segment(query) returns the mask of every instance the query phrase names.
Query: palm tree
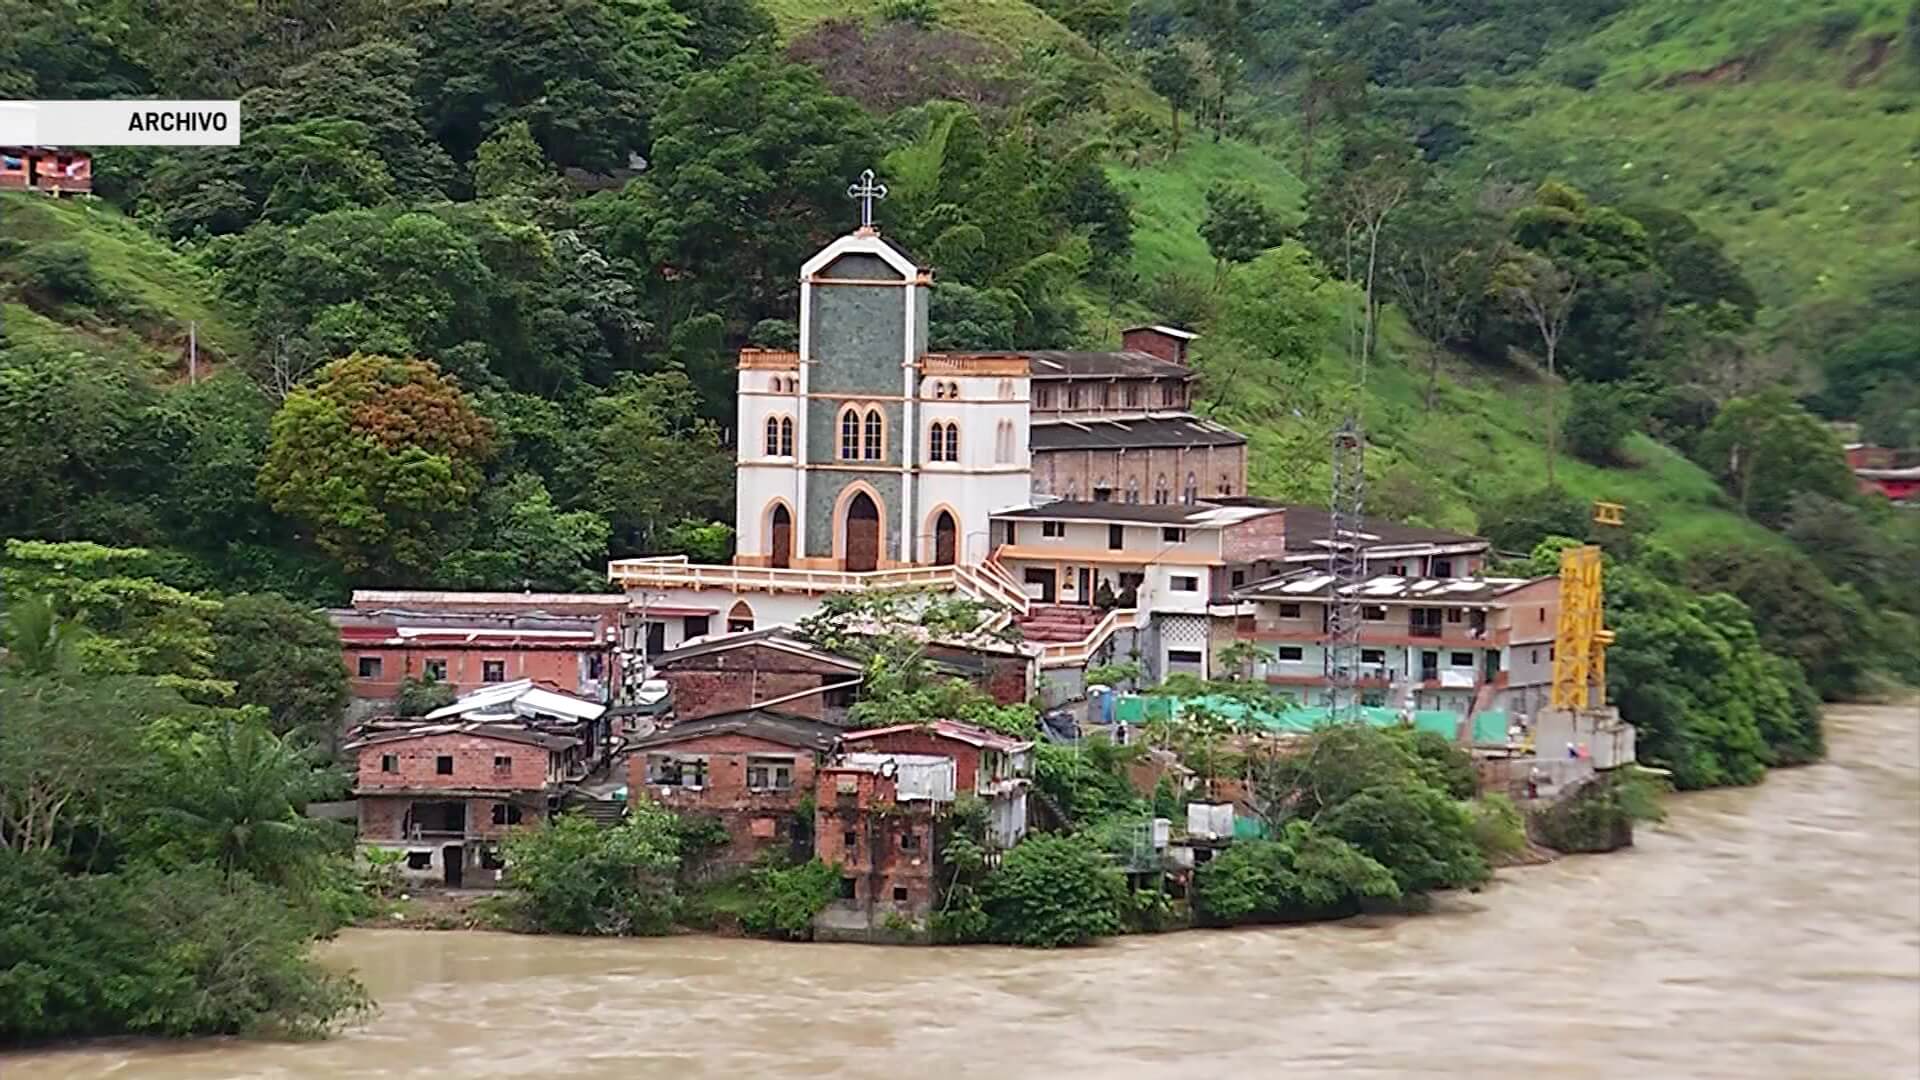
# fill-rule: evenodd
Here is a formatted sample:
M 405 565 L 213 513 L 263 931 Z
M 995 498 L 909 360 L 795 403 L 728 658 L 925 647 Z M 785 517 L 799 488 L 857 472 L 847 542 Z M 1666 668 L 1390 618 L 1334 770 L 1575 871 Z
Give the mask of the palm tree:
M 329 793 L 337 781 L 328 773 L 315 770 L 305 754 L 254 721 L 242 720 L 226 722 L 214 736 L 197 739 L 185 750 L 181 786 L 159 813 L 178 826 L 196 843 L 210 849 L 228 877 L 240 870 L 267 881 L 284 883 L 301 875 L 327 850 L 323 824 L 299 813 L 304 804 Z
M 6 667 L 19 673 L 32 676 L 60 674 L 75 671 L 79 664 L 78 649 L 86 634 L 79 622 L 60 615 L 50 596 L 26 596 L 10 605 L 5 612 L 4 627 L 0 627 L 0 644 L 4 645 Z

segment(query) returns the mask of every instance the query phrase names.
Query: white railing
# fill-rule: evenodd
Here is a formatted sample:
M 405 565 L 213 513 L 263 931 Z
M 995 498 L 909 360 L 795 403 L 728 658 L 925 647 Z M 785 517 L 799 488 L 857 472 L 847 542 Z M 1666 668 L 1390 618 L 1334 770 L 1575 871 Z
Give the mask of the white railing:
M 991 604 L 1008 608 L 1020 615 L 1025 615 L 1030 611 L 1031 601 L 1023 589 L 1016 588 L 1002 575 L 997 575 L 983 567 L 955 566 L 954 571 L 954 584 L 975 599 Z
M 1039 663 L 1042 668 L 1076 666 L 1085 665 L 1124 623 L 1132 626 L 1137 613 L 1132 609 L 1115 609 L 1110 611 L 1081 641 L 1043 644 Z
M 618 559 L 609 564 L 608 581 L 624 588 L 664 588 L 725 589 L 759 591 L 846 592 L 909 587 L 953 587 L 956 575 L 954 567 L 920 567 L 864 572 L 856 572 L 745 566 L 726 564 L 690 564 L 683 556 L 670 559 Z

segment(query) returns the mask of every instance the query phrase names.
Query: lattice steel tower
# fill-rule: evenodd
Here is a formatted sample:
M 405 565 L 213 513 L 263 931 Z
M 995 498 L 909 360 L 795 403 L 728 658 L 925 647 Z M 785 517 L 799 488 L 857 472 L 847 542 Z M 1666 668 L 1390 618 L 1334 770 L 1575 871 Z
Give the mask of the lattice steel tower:
M 1332 475 L 1329 523 L 1327 572 L 1331 578 L 1323 654 L 1328 688 L 1329 721 L 1358 720 L 1359 633 L 1362 613 L 1356 588 L 1366 579 L 1366 562 L 1363 536 L 1365 485 L 1364 462 L 1364 438 L 1356 415 L 1351 413 L 1331 438 Z

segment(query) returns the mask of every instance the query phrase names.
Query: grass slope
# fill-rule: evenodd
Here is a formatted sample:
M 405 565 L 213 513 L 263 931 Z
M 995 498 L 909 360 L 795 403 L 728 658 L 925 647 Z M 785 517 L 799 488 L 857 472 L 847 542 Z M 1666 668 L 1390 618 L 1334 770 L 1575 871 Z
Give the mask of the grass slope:
M 1683 208 L 1726 239 L 1780 322 L 1792 318 L 1793 309 L 1851 295 L 1890 262 L 1920 261 L 1920 44 L 1905 40 L 1905 0 L 1842 0 L 1822 8 L 1763 0 L 1644 0 L 1584 39 L 1547 56 L 1534 79 L 1473 91 L 1479 137 L 1475 164 L 1508 162 L 1529 173 L 1555 173 L 1601 192 Z M 1559 84 L 1550 76 L 1579 60 L 1602 62 L 1605 71 L 1587 92 Z
M 190 261 L 103 202 L 49 198 L 36 194 L 0 193 L 0 314 L 7 337 L 22 343 L 57 350 L 80 350 L 132 356 L 162 372 L 185 371 L 189 324 L 196 326 L 202 360 L 210 365 L 246 353 L 248 337 L 228 311 L 214 299 L 211 283 Z M 35 252 L 56 244 L 72 244 L 84 250 L 102 299 L 91 308 L 72 304 L 28 304 L 28 266 Z

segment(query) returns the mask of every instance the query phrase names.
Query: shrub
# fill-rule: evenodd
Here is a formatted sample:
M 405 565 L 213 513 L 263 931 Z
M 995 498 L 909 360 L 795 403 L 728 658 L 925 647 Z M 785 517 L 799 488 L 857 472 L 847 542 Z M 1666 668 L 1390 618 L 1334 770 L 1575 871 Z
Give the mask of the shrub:
M 835 896 L 840 876 L 834 867 L 815 859 L 792 867 L 766 866 L 756 868 L 750 876 L 751 904 L 742 914 L 742 927 L 754 934 L 800 940 L 811 938 L 812 920 Z
M 1389 870 L 1351 844 L 1304 821 L 1289 822 L 1279 838 L 1238 841 L 1200 868 L 1194 878 L 1193 901 L 1196 916 L 1214 925 L 1335 917 L 1356 912 L 1363 898 L 1399 899 L 1401 891 Z
M 1403 895 L 1478 884 L 1491 874 L 1474 841 L 1471 817 L 1463 806 L 1439 791 L 1419 782 L 1410 784 L 1378 785 L 1363 790 L 1322 814 L 1315 825 L 1329 834 L 1344 840 L 1389 870 Z
M 1531 818 L 1532 832 L 1541 843 L 1558 851 L 1570 853 L 1605 852 L 1632 845 L 1634 821 L 1659 819 L 1661 815 L 1657 784 L 1638 772 L 1615 772 L 1594 777 Z
M 1484 858 L 1492 863 L 1518 854 L 1526 848 L 1526 831 L 1524 817 L 1510 798 L 1503 794 L 1493 793 L 1474 801 L 1470 806 L 1474 842 Z
M 401 717 L 419 717 L 456 701 L 458 695 L 453 687 L 430 676 L 420 678 L 407 677 L 403 680 L 396 697 L 396 709 Z
M 1124 877 L 1093 844 L 1073 836 L 1039 835 L 1029 838 L 1006 854 L 1000 867 L 987 878 L 983 890 L 983 908 L 989 920 L 991 939 L 1004 943 L 1047 948 L 1083 944 L 1097 937 L 1121 933 L 1127 901 Z
M 78 243 L 61 241 L 38 244 L 31 246 L 21 260 L 25 275 L 25 283 L 30 291 L 55 303 L 66 302 L 90 307 L 98 303 L 103 295 L 86 249 Z
M 606 935 L 661 934 L 670 928 L 679 904 L 672 880 L 678 865 L 677 818 L 670 812 L 642 800 L 632 803 L 627 820 L 609 830 L 580 815 L 564 815 L 541 827 L 514 831 L 505 842 L 505 855 L 512 868 L 513 907 L 521 924 L 539 932 Z
M 1570 395 L 1570 407 L 1562 426 L 1562 438 L 1569 452 L 1591 463 L 1605 465 L 1617 462 L 1619 445 L 1637 426 L 1635 414 L 1626 391 L 1618 386 L 1583 382 L 1575 384 Z

